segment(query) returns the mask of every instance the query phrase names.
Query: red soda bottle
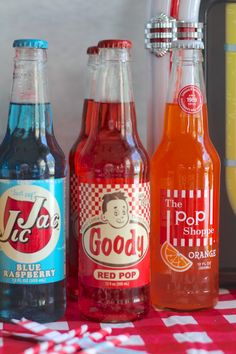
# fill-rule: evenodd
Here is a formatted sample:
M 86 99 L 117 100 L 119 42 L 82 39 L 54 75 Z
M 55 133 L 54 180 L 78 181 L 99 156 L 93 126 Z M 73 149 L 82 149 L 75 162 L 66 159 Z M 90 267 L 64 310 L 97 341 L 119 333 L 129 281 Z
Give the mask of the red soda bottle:
M 77 178 L 75 172 L 75 157 L 79 158 L 80 153 L 86 142 L 89 134 L 91 122 L 91 116 L 94 104 L 94 99 L 96 76 L 98 65 L 98 46 L 94 46 L 87 49 L 88 58 L 87 69 L 87 92 L 83 107 L 82 122 L 80 133 L 70 151 L 69 157 L 70 179 L 70 199 L 69 228 L 68 267 L 69 271 L 68 278 L 68 295 L 76 299 L 78 295 L 78 211 L 78 200 L 77 196 L 78 192 L 78 187 Z
M 79 242 L 79 309 L 86 318 L 97 321 L 116 322 L 135 320 L 145 315 L 149 308 L 149 223 L 150 213 L 149 159 L 141 143 L 137 132 L 135 107 L 132 89 L 130 67 L 130 50 L 132 43 L 126 40 L 105 40 L 98 43 L 100 60 L 95 97 L 96 105 L 89 137 L 76 169 L 79 181 L 79 211 L 80 219 Z

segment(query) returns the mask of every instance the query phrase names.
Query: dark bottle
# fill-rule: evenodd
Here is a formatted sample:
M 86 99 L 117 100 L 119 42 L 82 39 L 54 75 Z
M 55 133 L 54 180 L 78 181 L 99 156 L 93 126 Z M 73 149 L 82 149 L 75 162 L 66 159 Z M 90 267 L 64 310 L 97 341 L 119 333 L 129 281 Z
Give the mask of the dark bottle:
M 78 295 L 78 183 L 75 171 L 75 158 L 77 161 L 90 133 L 91 120 L 94 104 L 94 100 L 96 77 L 99 62 L 98 49 L 97 45 L 87 49 L 88 58 L 87 69 L 87 80 L 86 93 L 83 107 L 82 122 L 80 133 L 77 139 L 70 150 L 69 159 L 70 181 L 70 201 L 69 224 L 69 235 L 68 260 L 68 276 L 67 281 L 68 295 L 72 298 L 77 299 Z
M 130 50 L 132 42 L 124 40 L 105 40 L 98 43 L 100 61 L 95 96 L 96 105 L 88 140 L 76 165 L 76 170 L 79 181 L 79 213 L 80 217 L 79 250 L 79 309 L 85 317 L 96 321 L 111 322 L 119 322 L 133 320 L 143 317 L 149 310 L 149 285 L 150 281 L 149 246 L 149 221 L 150 215 L 149 198 L 150 194 L 149 185 L 149 159 L 141 143 L 137 132 L 135 107 L 132 88 L 130 66 Z
M 65 305 L 65 230 L 64 226 L 65 214 L 65 181 L 66 163 L 64 155 L 55 138 L 53 130 L 51 108 L 48 97 L 46 72 L 47 52 L 48 45 L 46 41 L 31 39 L 22 39 L 14 41 L 13 45 L 16 49 L 14 66 L 13 83 L 7 131 L 0 148 L 0 297 L 0 317 L 7 320 L 24 317 L 42 322 L 54 321 L 64 315 Z

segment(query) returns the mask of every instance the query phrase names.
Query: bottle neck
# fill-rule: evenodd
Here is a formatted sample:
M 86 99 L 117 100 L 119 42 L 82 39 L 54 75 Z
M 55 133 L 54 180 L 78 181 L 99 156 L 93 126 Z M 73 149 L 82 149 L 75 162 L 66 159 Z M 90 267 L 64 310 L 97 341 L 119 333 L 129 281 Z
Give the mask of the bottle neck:
M 98 54 L 88 54 L 87 70 L 86 89 L 84 103 L 83 105 L 82 122 L 81 128 L 79 136 L 79 141 L 88 137 L 91 127 L 91 117 L 93 112 L 95 93 L 97 77 L 98 70 L 99 64 L 99 58 Z M 77 147 L 77 143 L 76 141 L 76 145 Z
M 124 136 L 131 135 L 136 131 L 136 123 L 132 82 L 130 64 L 130 54 L 129 49 L 100 49 L 100 68 L 98 72 L 98 77 L 95 95 L 95 100 L 97 108 L 94 120 L 94 128 L 98 130 L 104 129 L 108 131 L 119 133 Z
M 14 61 L 13 82 L 12 92 L 11 97 L 11 102 L 21 104 L 40 104 L 49 102 L 46 70 L 47 54 L 45 49 L 25 48 L 16 48 L 16 53 Z
M 168 91 L 168 103 L 178 103 L 178 98 L 179 92 L 185 87 L 190 85 L 198 87 L 202 93 L 203 103 L 206 103 L 206 96 L 203 70 L 202 65 L 203 59 L 201 50 L 197 49 L 174 49 L 173 52 L 172 66 L 170 78 L 170 83 Z
M 88 55 L 87 70 L 86 89 L 85 95 L 85 99 L 90 100 L 94 100 L 95 96 L 95 92 L 96 86 L 97 76 L 99 64 L 99 56 L 96 54 L 90 54 Z
M 100 56 L 101 60 L 100 63 L 100 69 L 98 73 L 98 78 L 96 88 L 95 99 L 97 102 L 116 103 L 128 103 L 133 102 L 133 95 L 131 74 L 130 65 L 130 54 L 128 49 L 100 49 Z
M 16 48 L 16 54 L 14 62 L 13 83 L 8 123 L 7 134 L 19 138 L 26 139 L 29 137 L 39 139 L 43 139 L 47 134 L 52 134 L 53 132 L 51 113 L 49 102 L 47 85 L 46 64 L 47 57 L 46 50 L 42 49 L 26 48 Z
M 53 128 L 51 108 L 50 104 L 30 104 L 10 103 L 9 114 L 7 130 L 7 139 L 11 138 L 24 141 L 33 140 L 39 140 L 46 144 L 46 136 L 53 136 Z
M 204 133 L 208 133 L 206 99 L 206 94 L 203 71 L 202 64 L 202 54 L 200 49 L 175 49 L 173 52 L 172 66 L 169 86 L 167 98 L 167 104 L 165 124 L 165 133 L 171 138 L 175 137 L 180 134 L 188 134 L 195 138 L 197 138 L 204 135 Z

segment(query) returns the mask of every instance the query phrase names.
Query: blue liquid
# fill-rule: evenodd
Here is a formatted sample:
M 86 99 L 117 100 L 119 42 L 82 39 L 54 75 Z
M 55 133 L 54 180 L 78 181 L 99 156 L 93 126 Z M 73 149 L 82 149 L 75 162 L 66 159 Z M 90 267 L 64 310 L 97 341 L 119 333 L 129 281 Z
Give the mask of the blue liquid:
M 60 178 L 65 176 L 65 171 L 66 165 L 64 155 L 55 138 L 53 132 L 51 109 L 50 104 L 16 104 L 12 103 L 10 106 L 7 132 L 3 142 L 0 147 L 0 179 L 37 179 Z
M 8 125 L 6 135 L 0 147 L 0 179 L 21 180 L 38 179 L 61 178 L 65 176 L 66 172 L 66 163 L 64 155 L 55 138 L 53 132 L 51 109 L 50 104 L 19 104 L 11 103 L 10 105 Z M 65 309 L 65 280 L 55 283 L 36 285 L 20 285 L 0 283 L 0 317 L 5 320 L 24 317 L 41 322 L 53 321 L 63 316 Z

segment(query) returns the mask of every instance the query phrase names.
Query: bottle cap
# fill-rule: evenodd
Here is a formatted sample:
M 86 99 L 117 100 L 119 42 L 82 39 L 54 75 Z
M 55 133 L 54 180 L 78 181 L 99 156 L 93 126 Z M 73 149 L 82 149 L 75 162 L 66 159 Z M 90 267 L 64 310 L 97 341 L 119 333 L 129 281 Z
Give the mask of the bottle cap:
M 109 39 L 107 40 L 105 40 L 99 41 L 98 46 L 98 48 L 103 48 L 126 49 L 132 48 L 132 42 L 129 40 L 110 39 Z
M 171 45 L 173 38 L 173 24 L 176 20 L 174 18 L 170 17 L 163 13 L 153 18 L 146 24 L 145 31 L 145 44 L 146 48 L 150 50 L 154 54 L 159 57 L 163 56 L 171 49 Z
M 18 39 L 13 42 L 13 47 L 23 47 L 39 49 L 47 49 L 48 47 L 48 42 L 44 40 L 38 39 Z
M 193 22 L 180 21 L 176 21 L 173 27 L 174 36 L 172 44 L 172 48 L 187 49 L 204 49 L 203 36 L 203 23 Z
M 89 55 L 92 54 L 90 55 L 95 55 L 99 54 L 99 50 L 98 46 L 90 46 L 92 47 L 88 47 L 87 50 L 87 54 Z

